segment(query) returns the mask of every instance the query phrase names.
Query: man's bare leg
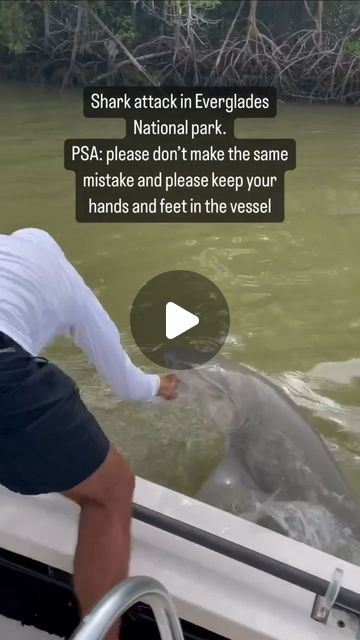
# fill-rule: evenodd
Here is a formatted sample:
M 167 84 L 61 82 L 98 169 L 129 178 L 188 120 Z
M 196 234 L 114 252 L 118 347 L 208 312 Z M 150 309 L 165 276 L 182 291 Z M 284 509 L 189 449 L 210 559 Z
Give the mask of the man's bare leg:
M 123 457 L 112 447 L 106 459 L 99 469 L 86 480 L 73 489 L 63 494 L 78 503 L 81 509 L 78 539 L 74 567 L 74 588 L 80 603 L 82 617 L 89 613 L 102 596 L 128 575 L 130 548 L 130 529 L 134 476 Z M 118 640 L 120 624 L 106 636 L 106 640 Z

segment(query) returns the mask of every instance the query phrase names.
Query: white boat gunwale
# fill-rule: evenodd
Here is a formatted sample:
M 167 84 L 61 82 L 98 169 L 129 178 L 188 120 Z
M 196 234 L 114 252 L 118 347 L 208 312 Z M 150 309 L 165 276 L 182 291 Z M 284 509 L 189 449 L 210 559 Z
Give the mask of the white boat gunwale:
M 173 596 L 180 618 L 231 640 L 246 639 L 303 640 L 318 640 L 343 637 L 337 629 L 331 629 L 311 619 L 315 593 L 275 577 L 175 535 L 135 519 L 133 523 L 133 543 L 131 575 L 151 575 L 164 584 Z M 343 587 L 357 594 L 360 582 L 360 568 L 319 551 L 165 488 L 137 477 L 135 501 L 139 506 L 203 530 L 228 541 L 233 542 L 314 576 L 328 583 L 336 566 L 344 571 Z M 19 496 L 1 489 L 0 498 L 2 505 L 0 512 L 0 546 L 71 574 L 76 539 L 78 515 L 77 507 L 60 496 L 52 495 L 32 497 Z

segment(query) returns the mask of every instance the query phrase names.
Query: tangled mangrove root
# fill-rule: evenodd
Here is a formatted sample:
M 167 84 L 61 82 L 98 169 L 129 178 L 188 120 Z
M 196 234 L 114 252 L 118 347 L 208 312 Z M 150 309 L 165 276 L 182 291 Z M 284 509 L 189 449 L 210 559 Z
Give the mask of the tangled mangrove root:
M 334 102 L 360 104 L 360 55 L 349 44 L 354 31 L 358 34 L 360 27 L 351 30 L 350 26 L 345 36 L 341 37 L 322 29 L 323 2 L 318 0 L 316 14 L 312 14 L 306 1 L 305 6 L 314 28 L 304 29 L 290 35 L 274 38 L 264 23 L 256 17 L 257 0 L 251 0 L 248 15 L 241 18 L 244 1 L 240 2 L 227 31 L 219 44 L 214 37 L 217 21 L 196 13 L 196 0 L 164 0 L 162 4 L 149 0 L 142 0 L 142 9 L 160 24 L 156 38 L 140 43 L 126 44 L 116 30 L 112 30 L 86 0 L 75 3 L 59 3 L 56 15 L 44 14 L 44 33 L 33 41 L 25 55 L 17 57 L 26 69 L 26 77 L 32 80 L 59 83 L 63 86 L 98 84 L 153 85 L 167 84 L 185 86 L 198 85 L 275 86 L 280 98 L 328 103 Z M 2 74 L 6 76 L 7 63 L 3 61 Z M 43 3 L 49 13 L 51 5 Z

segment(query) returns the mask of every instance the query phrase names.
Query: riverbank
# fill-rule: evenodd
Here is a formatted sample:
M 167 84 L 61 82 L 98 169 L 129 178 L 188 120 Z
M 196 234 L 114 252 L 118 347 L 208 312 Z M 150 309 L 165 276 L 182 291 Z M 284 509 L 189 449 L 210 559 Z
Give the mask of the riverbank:
M 275 0 L 239 2 L 231 0 L 145 0 L 141 2 L 97 0 L 27 2 L 23 0 L 0 2 L 0 79 L 34 82 L 65 87 L 82 87 L 90 85 L 151 86 L 165 85 L 178 86 L 274 86 L 281 101 L 300 101 L 325 104 L 360 104 L 360 4 L 358 0 L 338 0 L 331 3 L 315 0 L 311 3 L 300 0 Z
M 305 55 L 301 42 L 296 43 L 297 50 L 290 55 L 291 43 L 287 42 L 278 45 L 261 41 L 254 40 L 247 42 L 237 43 L 228 54 L 233 58 L 239 58 L 238 63 L 227 66 L 225 61 L 217 68 L 216 75 L 213 74 L 216 52 L 208 51 L 202 54 L 207 60 L 207 64 L 203 66 L 202 76 L 194 83 L 194 71 L 197 60 L 184 60 L 169 71 L 173 64 L 173 54 L 164 52 L 162 58 L 157 54 L 157 61 L 149 62 L 146 66 L 146 74 L 151 80 L 144 83 L 144 75 L 133 68 L 132 60 L 125 58 L 113 66 L 104 61 L 99 62 L 99 56 L 86 58 L 75 63 L 70 60 L 54 58 L 53 52 L 49 51 L 47 56 L 40 56 L 32 52 L 1 56 L 0 81 L 19 81 L 31 84 L 46 84 L 58 86 L 62 89 L 73 87 L 117 85 L 134 86 L 144 85 L 149 86 L 193 86 L 194 84 L 203 86 L 271 86 L 276 88 L 279 99 L 284 102 L 333 104 L 360 104 L 360 57 L 349 52 L 344 48 L 344 42 L 338 41 L 328 45 L 326 49 L 308 49 Z M 180 67 L 185 67 L 182 76 L 178 74 Z M 308 33 L 307 38 L 312 40 L 312 34 Z

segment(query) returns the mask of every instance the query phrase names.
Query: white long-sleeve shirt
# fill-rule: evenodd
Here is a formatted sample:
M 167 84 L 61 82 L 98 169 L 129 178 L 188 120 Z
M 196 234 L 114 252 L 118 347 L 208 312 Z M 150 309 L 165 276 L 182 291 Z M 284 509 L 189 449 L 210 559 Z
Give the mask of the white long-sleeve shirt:
M 25 350 L 36 357 L 58 335 L 71 335 L 74 341 L 86 354 L 99 373 L 120 400 L 148 401 L 156 395 L 160 381 L 157 375 L 147 374 L 133 364 L 121 345 L 119 333 L 115 325 L 94 294 L 65 256 L 58 244 L 47 232 L 37 229 L 22 229 L 10 235 L 0 235 L 0 331 L 9 336 Z

